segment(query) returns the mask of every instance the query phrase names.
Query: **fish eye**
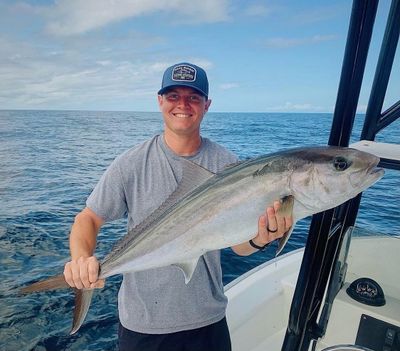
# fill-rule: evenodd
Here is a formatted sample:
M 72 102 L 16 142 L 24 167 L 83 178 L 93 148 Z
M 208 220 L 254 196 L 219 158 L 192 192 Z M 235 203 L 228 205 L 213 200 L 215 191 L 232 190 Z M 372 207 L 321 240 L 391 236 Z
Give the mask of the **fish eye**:
M 351 163 L 350 161 L 349 161 L 345 158 L 341 156 L 338 156 L 337 158 L 336 156 L 333 162 L 334 168 L 338 171 L 343 171 L 350 167 Z

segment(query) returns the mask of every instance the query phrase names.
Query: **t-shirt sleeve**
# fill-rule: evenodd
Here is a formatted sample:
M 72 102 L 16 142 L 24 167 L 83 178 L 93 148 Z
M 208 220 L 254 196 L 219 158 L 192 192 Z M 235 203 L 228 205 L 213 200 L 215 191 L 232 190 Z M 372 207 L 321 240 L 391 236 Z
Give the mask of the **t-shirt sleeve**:
M 112 163 L 105 172 L 86 201 L 86 206 L 92 210 L 106 222 L 116 220 L 124 217 L 127 212 L 127 205 L 123 180 L 120 172 L 117 158 Z

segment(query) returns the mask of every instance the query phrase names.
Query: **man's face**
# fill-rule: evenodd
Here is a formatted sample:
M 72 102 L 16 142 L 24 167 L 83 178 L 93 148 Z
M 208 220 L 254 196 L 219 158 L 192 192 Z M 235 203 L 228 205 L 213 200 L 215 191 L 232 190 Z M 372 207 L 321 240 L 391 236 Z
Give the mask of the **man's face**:
M 206 98 L 195 90 L 187 87 L 173 87 L 161 96 L 158 96 L 159 107 L 163 115 L 166 130 L 178 135 L 190 135 L 194 133 L 199 133 L 201 122 L 211 103 L 211 100 L 206 100 Z

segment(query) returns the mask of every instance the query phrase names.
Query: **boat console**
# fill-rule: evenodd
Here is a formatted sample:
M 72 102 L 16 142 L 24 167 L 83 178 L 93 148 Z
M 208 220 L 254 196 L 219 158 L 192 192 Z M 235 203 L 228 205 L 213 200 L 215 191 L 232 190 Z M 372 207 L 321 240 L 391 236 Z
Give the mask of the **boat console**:
M 331 346 L 322 350 L 323 351 L 362 351 L 360 350 L 369 351 L 377 350 L 388 351 L 400 351 L 400 328 L 392 324 L 387 323 L 381 320 L 363 314 L 361 317 L 356 341 L 356 345 L 339 345 Z M 366 345 L 369 347 L 363 346 L 359 345 Z
M 356 342 L 357 344 L 370 346 L 373 350 L 394 351 L 400 351 L 400 327 L 394 325 L 372 317 L 364 314 L 361 316 Z
M 392 351 L 400 351 L 400 283 L 397 270 L 400 264 L 400 237 L 375 234 L 353 226 L 346 234 L 337 267 L 345 267 L 342 271 L 338 268 L 334 270 L 340 272 L 332 282 L 327 293 L 335 296 L 330 307 L 326 331 L 325 335 L 316 343 L 313 350 L 341 350 L 341 348 L 325 348 L 330 345 L 337 345 L 339 341 L 343 346 L 353 343 L 358 346 L 354 350 Z M 353 350 L 348 348 L 343 350 Z

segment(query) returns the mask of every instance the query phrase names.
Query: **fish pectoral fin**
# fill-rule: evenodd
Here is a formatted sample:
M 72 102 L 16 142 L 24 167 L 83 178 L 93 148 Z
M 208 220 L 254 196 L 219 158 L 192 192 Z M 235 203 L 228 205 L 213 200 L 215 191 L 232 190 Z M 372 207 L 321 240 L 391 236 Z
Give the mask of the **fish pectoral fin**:
M 280 201 L 281 205 L 278 211 L 280 215 L 288 217 L 293 215 L 294 200 L 294 196 L 290 195 L 281 198 Z M 290 236 L 293 231 L 295 224 L 294 222 L 293 224 L 289 231 L 288 231 L 280 238 L 279 243 L 276 254 L 277 257 L 286 244 Z
M 185 279 L 185 284 L 188 284 L 191 279 L 196 268 L 198 262 L 198 258 L 192 260 L 184 262 L 174 264 L 174 266 L 176 266 L 181 269 L 184 275 Z
M 285 233 L 279 240 L 279 242 L 278 247 L 276 252 L 276 256 L 278 256 L 283 249 L 289 239 L 289 238 L 293 231 L 295 226 L 295 224 L 294 222 L 290 230 Z
M 70 333 L 71 335 L 77 332 L 81 326 L 86 316 L 89 309 L 94 290 L 95 289 L 74 289 L 75 295 L 75 305 L 73 319 L 73 324 Z
M 280 201 L 281 205 L 278 211 L 278 213 L 284 216 L 291 216 L 293 211 L 294 203 L 294 197 L 293 195 L 289 195 L 281 198 Z

